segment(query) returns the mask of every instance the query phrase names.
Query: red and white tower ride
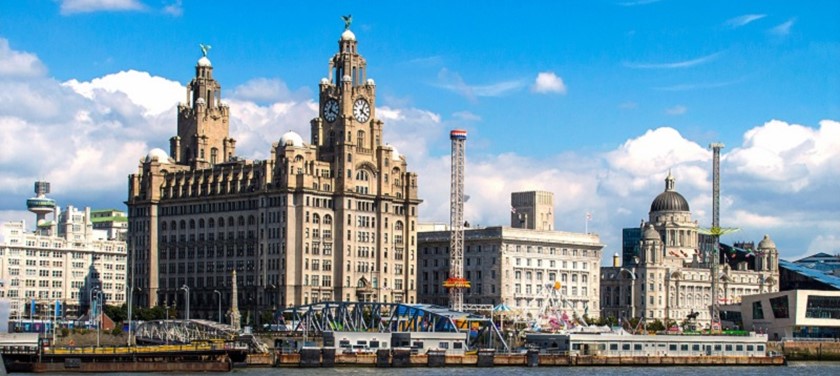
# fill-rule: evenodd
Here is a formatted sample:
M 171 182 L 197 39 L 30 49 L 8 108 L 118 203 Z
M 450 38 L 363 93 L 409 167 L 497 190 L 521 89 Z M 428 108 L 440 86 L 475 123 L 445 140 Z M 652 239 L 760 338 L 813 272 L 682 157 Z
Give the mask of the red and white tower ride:
M 455 129 L 450 132 L 450 136 L 452 148 L 451 153 L 451 185 L 450 208 L 450 270 L 449 277 L 442 285 L 449 290 L 450 302 L 450 309 L 457 311 L 462 311 L 463 305 L 463 289 L 470 288 L 470 282 L 464 278 L 463 254 L 464 248 L 464 217 L 463 213 L 464 203 L 465 144 L 467 136 L 466 130 Z

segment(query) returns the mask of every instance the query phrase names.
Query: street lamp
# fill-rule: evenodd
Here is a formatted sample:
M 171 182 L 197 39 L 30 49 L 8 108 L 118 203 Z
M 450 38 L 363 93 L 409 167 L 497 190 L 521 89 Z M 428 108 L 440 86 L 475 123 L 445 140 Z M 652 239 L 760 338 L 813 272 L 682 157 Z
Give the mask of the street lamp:
M 99 311 L 99 315 L 97 315 L 98 322 L 97 325 L 97 347 L 100 347 L 101 330 L 102 322 L 103 308 L 102 310 L 103 299 L 103 295 L 102 290 L 97 290 L 97 299 L 99 306 L 100 304 Z
M 190 316 L 190 298 L 189 294 L 190 290 L 188 286 L 185 283 L 180 289 L 185 291 L 185 303 L 186 301 L 185 320 L 189 322 Z
M 222 322 L 221 307 L 221 292 L 217 290 L 214 290 L 214 292 L 217 296 L 218 310 L 218 321 L 221 325 Z
M 91 324 L 90 324 L 95 314 L 95 312 L 93 304 L 93 296 L 96 291 L 98 291 L 98 287 L 94 287 L 89 290 L 89 298 L 88 302 L 89 304 L 88 325 L 88 329 L 90 329 Z

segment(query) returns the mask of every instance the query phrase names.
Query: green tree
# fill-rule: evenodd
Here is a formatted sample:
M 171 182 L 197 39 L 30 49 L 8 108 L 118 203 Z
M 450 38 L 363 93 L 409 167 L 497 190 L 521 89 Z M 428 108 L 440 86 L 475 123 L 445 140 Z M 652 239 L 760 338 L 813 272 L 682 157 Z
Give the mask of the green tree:
M 116 306 L 106 305 L 104 308 L 104 313 L 109 317 L 116 323 L 122 322 L 126 321 L 127 317 L 127 306 L 128 305 L 124 304 L 120 306 Z

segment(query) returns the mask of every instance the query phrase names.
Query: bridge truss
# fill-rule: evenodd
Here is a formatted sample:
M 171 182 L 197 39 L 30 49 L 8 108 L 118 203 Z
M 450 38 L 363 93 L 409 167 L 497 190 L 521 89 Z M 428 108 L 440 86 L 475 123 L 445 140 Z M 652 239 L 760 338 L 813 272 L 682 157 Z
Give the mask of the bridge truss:
M 268 352 L 268 347 L 252 335 L 241 335 L 233 327 L 208 320 L 154 320 L 141 323 L 135 330 L 135 341 L 139 344 L 187 344 L 194 341 L 213 340 L 237 341 L 248 345 L 252 351 L 261 352 Z
M 470 313 L 453 311 L 444 307 L 423 304 L 409 305 L 398 303 L 360 302 L 320 302 L 285 309 L 276 313 L 276 321 L 280 321 L 281 314 L 284 321 L 291 323 L 292 332 L 316 335 L 326 331 L 339 331 L 362 332 L 368 331 L 387 332 L 469 332 L 468 345 L 472 348 L 500 346 L 508 350 L 508 345 L 490 318 Z

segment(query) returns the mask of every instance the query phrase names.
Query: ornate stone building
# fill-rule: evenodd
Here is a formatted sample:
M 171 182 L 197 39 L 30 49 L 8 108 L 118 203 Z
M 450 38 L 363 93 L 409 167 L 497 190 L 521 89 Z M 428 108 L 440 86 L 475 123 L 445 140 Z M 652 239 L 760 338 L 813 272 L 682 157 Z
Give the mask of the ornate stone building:
M 603 316 L 628 319 L 634 317 L 643 317 L 649 320 L 668 320 L 680 322 L 693 312 L 698 312 L 697 322 L 707 326 L 710 321 L 710 309 L 712 301 L 712 278 L 709 260 L 705 258 L 707 246 L 701 244 L 697 221 L 692 221 L 689 205 L 684 197 L 675 190 L 675 180 L 670 172 L 665 180 L 665 191 L 657 196 L 652 203 L 648 221 L 641 224 L 638 259 L 629 264 L 601 268 L 601 304 Z M 766 235 L 754 254 L 754 262 L 741 261 L 733 263 L 725 252 L 718 252 L 718 261 L 720 265 L 718 279 L 718 305 L 739 302 L 742 296 L 761 293 L 778 291 L 778 252 L 775 245 Z
M 464 304 L 505 304 L 514 309 L 535 315 L 548 305 L 559 303 L 557 308 L 579 316 L 597 317 L 599 313 L 598 273 L 603 246 L 598 235 L 549 230 L 553 223 L 553 195 L 549 192 L 518 192 L 512 194 L 512 205 L 518 215 L 511 216 L 511 227 L 466 228 L 464 232 L 464 277 L 471 281 L 471 287 L 464 292 Z M 443 229 L 418 233 L 419 242 L 418 257 L 419 302 L 447 306 L 449 297 L 442 284 L 449 276 L 449 242 L 451 232 Z M 544 213 L 542 222 L 525 219 L 541 217 L 523 213 Z
M 319 115 L 311 121 L 311 138 L 308 144 L 295 132 L 287 132 L 272 147 L 268 160 L 250 161 L 235 156 L 235 140 L 228 134 L 229 108 L 220 101 L 221 85 L 212 78 L 213 67 L 205 55 L 197 63 L 196 76 L 187 88 L 187 103 L 179 105 L 178 134 L 170 140 L 170 152 L 154 149 L 139 163 L 137 172 L 129 176 L 128 204 L 130 212 L 129 246 L 136 304 L 143 306 L 170 305 L 184 306 L 182 286 L 190 287 L 191 317 L 215 318 L 218 291 L 223 307 L 231 306 L 231 271 L 237 271 L 238 304 L 244 318 L 275 308 L 330 300 L 399 302 L 416 303 L 415 272 L 417 197 L 417 174 L 408 171 L 406 160 L 396 149 L 383 143 L 383 122 L 376 117 L 376 85 L 367 75 L 365 59 L 358 53 L 355 35 L 348 29 L 341 34 L 337 52 L 329 61 L 329 76 L 319 82 Z

